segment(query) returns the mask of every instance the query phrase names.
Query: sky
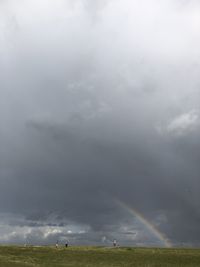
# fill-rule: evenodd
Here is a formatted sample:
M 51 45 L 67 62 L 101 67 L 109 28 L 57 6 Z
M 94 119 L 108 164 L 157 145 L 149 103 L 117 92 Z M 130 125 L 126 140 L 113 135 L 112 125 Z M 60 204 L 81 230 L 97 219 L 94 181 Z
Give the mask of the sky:
M 199 162 L 200 141 L 199 137 L 200 127 L 200 2 L 195 0 L 168 0 L 164 1 L 152 0 L 25 0 L 0 0 L 0 7 L 0 243 L 55 244 L 57 240 L 61 243 L 68 241 L 73 245 L 85 244 L 110 245 L 115 238 L 120 245 L 143 246 L 194 246 L 200 246 L 200 193 L 200 167 Z

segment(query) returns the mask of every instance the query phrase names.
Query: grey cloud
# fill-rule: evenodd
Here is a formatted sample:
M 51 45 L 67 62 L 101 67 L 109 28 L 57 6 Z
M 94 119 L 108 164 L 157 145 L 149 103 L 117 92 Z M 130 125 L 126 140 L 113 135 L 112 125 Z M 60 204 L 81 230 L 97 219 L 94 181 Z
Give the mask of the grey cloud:
M 0 19 L 3 29 L 1 49 L 3 60 L 0 64 L 1 74 L 0 105 L 0 211 L 24 218 L 23 226 L 35 228 L 31 238 L 38 242 L 40 227 L 65 227 L 70 222 L 75 225 L 88 225 L 88 232 L 74 237 L 73 242 L 99 242 L 117 237 L 124 244 L 145 243 L 145 236 L 150 236 L 146 241 L 146 245 L 159 242 L 150 232 L 141 237 L 144 226 L 137 224 L 132 215 L 126 213 L 119 208 L 113 199 L 119 198 L 130 206 L 136 208 L 149 220 L 159 224 L 159 228 L 176 244 L 185 243 L 197 245 L 199 229 L 199 163 L 199 126 L 194 123 L 198 121 L 196 110 L 199 111 L 199 41 L 198 18 L 199 4 L 195 1 L 168 1 L 164 3 L 144 0 L 139 3 L 135 1 L 66 1 L 35 1 L 30 1 L 24 2 L 20 1 L 17 5 L 12 1 L 0 3 L 5 14 Z M 44 242 L 52 242 L 63 233 L 55 233 Z M 136 228 L 138 235 L 129 238 L 127 233 Z M 13 226 L 19 227 L 21 223 L 10 219 Z M 187 134 L 170 134 L 179 132 L 181 127 Z M 164 221 L 155 216 L 160 212 Z M 20 239 L 23 233 L 15 236 L 16 241 Z M 122 232 L 123 224 L 128 228 Z M 193 131 L 186 131 L 192 125 Z

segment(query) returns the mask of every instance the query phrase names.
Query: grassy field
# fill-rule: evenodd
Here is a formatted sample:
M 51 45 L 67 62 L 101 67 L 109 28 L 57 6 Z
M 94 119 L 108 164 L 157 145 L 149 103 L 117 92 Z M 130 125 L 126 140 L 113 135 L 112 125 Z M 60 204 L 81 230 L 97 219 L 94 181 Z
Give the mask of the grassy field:
M 55 247 L 30 247 L 8 246 L 0 246 L 0 267 L 26 267 L 30 266 L 54 267 L 65 266 L 78 267 L 82 266 L 95 267 L 124 267 L 128 266 L 149 267 L 162 267 L 175 266 L 180 267 L 188 266 L 193 267 L 200 266 L 200 249 L 170 249 L 148 248 L 119 248 L 85 247 L 53 248 Z

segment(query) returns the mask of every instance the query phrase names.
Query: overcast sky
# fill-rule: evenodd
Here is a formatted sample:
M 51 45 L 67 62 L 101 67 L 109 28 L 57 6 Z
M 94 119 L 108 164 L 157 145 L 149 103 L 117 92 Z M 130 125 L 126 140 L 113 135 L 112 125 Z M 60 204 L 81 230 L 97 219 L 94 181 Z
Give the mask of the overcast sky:
M 109 245 L 115 237 L 123 245 L 163 245 L 161 241 L 148 227 L 126 209 L 119 202 L 130 208 L 135 209 L 174 245 L 200 245 L 200 163 L 200 79 L 200 2 L 193 0 L 60 0 L 0 0 L 0 242 L 50 244 L 68 239 L 72 244 L 104 244 Z

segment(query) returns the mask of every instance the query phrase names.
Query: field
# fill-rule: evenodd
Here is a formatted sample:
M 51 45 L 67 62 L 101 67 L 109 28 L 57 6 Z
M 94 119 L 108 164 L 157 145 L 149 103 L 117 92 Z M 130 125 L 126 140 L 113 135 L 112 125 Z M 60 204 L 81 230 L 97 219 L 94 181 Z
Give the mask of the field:
M 183 267 L 188 266 L 193 267 L 200 266 L 200 249 L 180 249 L 142 248 L 113 248 L 91 247 L 71 247 L 67 248 L 61 247 L 57 249 L 53 247 L 31 247 L 9 246 L 0 246 L 0 267 L 40 267 L 54 267 L 65 266 L 78 267 L 82 266 L 93 267 L 127 267 L 131 266 L 146 267 L 168 267 L 172 266 Z

